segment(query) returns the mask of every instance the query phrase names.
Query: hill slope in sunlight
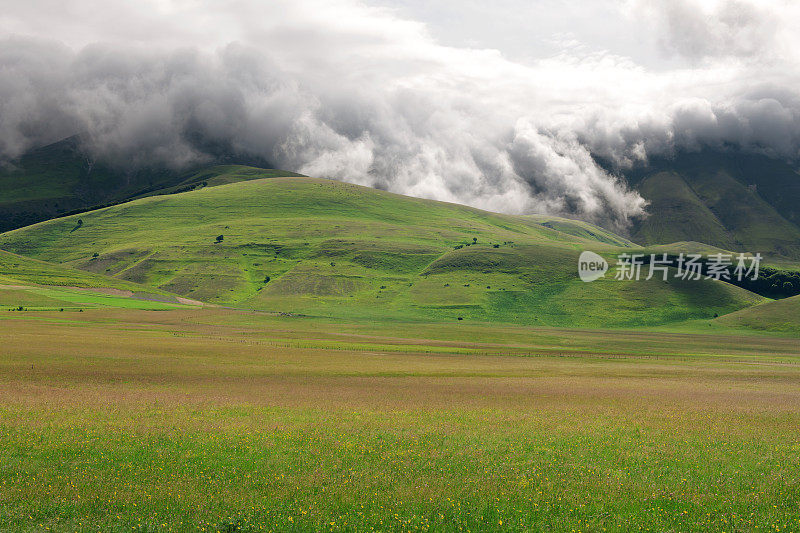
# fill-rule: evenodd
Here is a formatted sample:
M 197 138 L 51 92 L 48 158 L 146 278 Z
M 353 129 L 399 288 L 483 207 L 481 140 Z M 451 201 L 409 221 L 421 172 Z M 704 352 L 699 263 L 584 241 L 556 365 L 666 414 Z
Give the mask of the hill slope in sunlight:
M 631 247 L 631 242 L 594 226 L 564 219 L 501 215 L 459 205 L 412 198 L 345 183 L 313 178 L 273 178 L 238 182 L 176 194 L 144 198 L 123 204 L 40 223 L 0 235 L 0 248 L 23 255 L 113 277 L 212 303 L 281 312 L 372 319 L 444 320 L 481 320 L 569 326 L 638 326 L 704 318 L 737 310 L 763 300 L 752 293 L 715 281 L 687 282 L 681 280 L 624 282 L 605 279 L 587 285 L 577 278 L 577 257 L 585 248 L 612 256 Z

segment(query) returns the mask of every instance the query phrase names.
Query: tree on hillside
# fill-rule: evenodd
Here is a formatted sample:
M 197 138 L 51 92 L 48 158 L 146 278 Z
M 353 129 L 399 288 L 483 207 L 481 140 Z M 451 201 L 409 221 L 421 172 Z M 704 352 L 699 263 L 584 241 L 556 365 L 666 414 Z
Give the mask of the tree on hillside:
M 224 236 L 222 235 L 218 235 L 216 238 L 216 239 L 215 243 L 219 243 L 223 241 L 224 240 Z

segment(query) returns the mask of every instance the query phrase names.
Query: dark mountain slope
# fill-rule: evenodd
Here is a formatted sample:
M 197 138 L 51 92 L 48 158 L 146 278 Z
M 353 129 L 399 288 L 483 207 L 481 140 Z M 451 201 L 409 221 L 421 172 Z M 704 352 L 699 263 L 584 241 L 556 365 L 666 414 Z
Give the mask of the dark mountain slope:
M 162 167 L 156 167 L 127 172 L 93 160 L 82 148 L 80 137 L 75 136 L 29 152 L 18 160 L 0 167 L 0 232 L 6 231 L 70 213 L 121 202 L 134 198 L 184 190 L 242 179 L 252 179 L 247 170 L 235 165 L 208 167 L 178 171 Z M 274 176 L 298 176 L 292 172 L 258 169 L 259 178 Z M 237 163 L 253 163 L 229 157 L 222 157 L 216 162 Z M 228 179 L 219 179 L 221 173 L 229 175 Z
M 632 240 L 644 244 L 663 244 L 678 241 L 697 241 L 731 250 L 754 252 L 793 259 L 800 259 L 800 175 L 792 165 L 763 156 L 705 151 L 697 153 L 682 154 L 672 159 L 658 159 L 651 161 L 649 167 L 627 174 L 628 181 L 650 202 L 649 216 L 637 222 L 632 229 Z

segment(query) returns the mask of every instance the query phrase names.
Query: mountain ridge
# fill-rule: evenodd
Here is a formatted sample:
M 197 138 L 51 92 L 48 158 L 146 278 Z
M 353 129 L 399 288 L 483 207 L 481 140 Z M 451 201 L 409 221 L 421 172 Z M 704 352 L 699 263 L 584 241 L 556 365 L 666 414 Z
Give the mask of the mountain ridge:
M 217 179 L 231 169 L 246 166 L 235 164 L 257 162 L 252 158 L 220 157 L 213 161 L 178 170 L 159 166 L 132 171 L 94 159 L 84 148 L 84 142 L 79 134 L 30 151 L 0 167 L 0 190 L 4 191 L 0 199 L 0 232 L 18 228 L 53 218 L 79 213 L 124 202 L 144 196 L 169 193 L 177 190 L 205 186 L 204 181 Z M 294 172 L 260 167 L 261 178 L 269 175 L 300 176 Z

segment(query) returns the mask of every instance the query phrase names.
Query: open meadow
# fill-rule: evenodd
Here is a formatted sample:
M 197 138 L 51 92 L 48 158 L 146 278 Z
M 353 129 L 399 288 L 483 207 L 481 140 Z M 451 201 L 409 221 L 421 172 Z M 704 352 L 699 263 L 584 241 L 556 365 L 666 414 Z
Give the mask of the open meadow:
M 305 532 L 800 533 L 800 0 L 601 0 L 476 2 L 401 0 L 11 0 L 0 7 L 0 533 L 166 533 Z
M 1 311 L 0 335 L 0 531 L 176 531 L 345 530 L 776 531 L 800 530 L 800 342 L 796 337 L 738 332 L 717 324 L 700 333 L 573 330 L 467 323 L 362 323 L 224 309 L 179 307 L 169 310 L 106 308 L 58 311 Z

